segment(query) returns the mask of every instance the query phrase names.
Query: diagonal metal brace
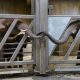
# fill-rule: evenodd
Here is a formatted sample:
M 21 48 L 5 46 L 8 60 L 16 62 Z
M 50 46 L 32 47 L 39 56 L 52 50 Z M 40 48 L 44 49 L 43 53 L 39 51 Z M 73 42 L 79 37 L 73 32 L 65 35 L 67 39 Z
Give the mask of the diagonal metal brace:
M 70 54 L 78 41 L 80 37 L 80 30 L 79 30 L 75 38 L 67 52 L 65 56 L 64 57 L 65 60 L 67 60 Z
M 7 31 L 0 44 L 0 50 L 1 50 L 9 36 L 16 24 L 18 20 L 19 19 L 14 19 L 14 20 L 11 25 Z
M 13 54 L 11 58 L 10 57 L 10 61 L 14 61 L 21 48 L 27 38 L 27 34 L 24 34 L 24 35 L 20 42 L 19 43 L 19 44 Z M 28 27 L 31 28 L 32 26 L 32 22 Z M 25 24 L 25 25 L 21 27 L 23 27 L 22 30 L 25 26 L 26 29 L 27 25 Z M 19 26 L 18 25 L 18 27 L 19 27 Z
M 27 37 L 27 35 L 25 34 L 19 43 L 19 44 L 13 54 L 11 58 L 10 57 L 10 62 L 15 60 L 15 59 L 21 48 L 25 41 Z

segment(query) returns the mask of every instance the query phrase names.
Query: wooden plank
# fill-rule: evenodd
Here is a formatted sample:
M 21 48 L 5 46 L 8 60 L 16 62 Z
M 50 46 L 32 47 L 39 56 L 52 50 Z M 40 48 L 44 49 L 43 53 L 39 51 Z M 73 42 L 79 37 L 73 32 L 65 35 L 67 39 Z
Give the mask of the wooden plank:
M 20 43 L 18 42 L 15 42 L 11 43 L 5 43 L 5 45 L 18 45 Z M 24 45 L 26 44 L 25 42 Z
M 35 38 L 33 44 L 34 46 L 33 51 L 34 51 L 36 58 L 35 56 L 36 60 L 35 58 L 36 64 L 36 68 L 35 69 L 36 71 L 40 71 L 40 44 L 38 38 L 36 41 Z M 40 23 L 39 23 L 40 21 L 39 16 L 39 12 L 40 6 L 38 5 L 40 5 L 39 1 L 41 0 L 35 0 L 35 15 L 36 13 L 35 20 L 35 28 L 34 26 L 33 30 L 36 35 L 40 30 Z
M 5 74 L 9 75 L 10 74 L 15 74 L 24 73 L 28 73 L 28 70 L 24 68 L 8 68 L 10 69 L 6 68 L 8 69 L 0 69 L 0 75 L 5 75 Z
M 71 14 L 74 15 L 79 15 L 80 11 L 79 12 L 79 7 L 80 1 L 72 0 L 49 0 L 49 2 L 50 4 L 48 5 L 53 5 L 53 9 L 52 13 L 55 15 L 67 15 L 65 14 L 69 15 Z
M 40 42 L 40 74 L 45 74 L 48 69 L 48 55 L 49 57 L 48 50 L 48 41 L 46 37 L 45 39 L 41 39 Z M 48 0 L 40 0 L 40 15 L 39 13 L 40 21 L 40 31 L 48 31 Z
M 13 14 L 11 13 L 18 14 L 28 14 L 27 6 L 28 7 L 26 4 L 26 0 L 15 0 L 17 1 L 11 0 L 6 0 L 8 1 L 4 0 L 1 0 L 0 3 L 0 13 L 5 14 L 5 13 L 9 13 Z M 14 5 L 15 5 L 15 6 L 14 7 Z
M 36 40 L 34 39 L 33 38 L 32 45 L 32 58 L 36 63 L 36 46 L 35 43 L 36 45 Z M 31 14 L 34 15 L 35 13 L 35 0 L 31 0 Z M 34 18 L 33 25 L 33 33 L 37 34 L 38 33 L 34 33 L 36 32 L 35 28 L 36 29 L 35 23 L 35 19 Z

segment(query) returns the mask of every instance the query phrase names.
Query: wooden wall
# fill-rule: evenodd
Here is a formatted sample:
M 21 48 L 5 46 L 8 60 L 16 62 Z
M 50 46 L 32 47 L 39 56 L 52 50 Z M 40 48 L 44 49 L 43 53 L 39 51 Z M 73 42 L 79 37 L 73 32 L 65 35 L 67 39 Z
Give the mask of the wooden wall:
M 30 9 L 29 8 L 31 7 L 27 7 L 26 2 L 26 0 L 0 0 L 0 13 L 5 13 L 18 14 L 29 14 L 30 13 Z
M 79 15 L 80 13 L 80 0 L 49 0 L 49 5 L 53 5 L 53 14 L 56 15 Z

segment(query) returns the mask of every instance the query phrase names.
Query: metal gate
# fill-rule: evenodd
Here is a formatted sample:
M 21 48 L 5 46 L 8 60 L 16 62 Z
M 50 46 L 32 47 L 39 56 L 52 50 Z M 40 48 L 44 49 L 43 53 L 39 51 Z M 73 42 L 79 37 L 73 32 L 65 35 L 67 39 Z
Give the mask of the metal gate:
M 76 44 L 80 37 L 80 30 L 77 32 L 79 33 L 77 33 L 75 38 L 70 46 L 70 47 L 67 52 L 63 60 L 50 60 L 49 57 L 50 57 L 48 53 L 48 41 L 47 37 L 43 38 L 38 38 L 41 36 L 38 36 L 34 35 L 35 34 L 36 34 L 42 31 L 44 32 L 46 31 L 47 33 L 48 29 L 48 17 L 56 17 L 54 16 L 48 16 L 48 0 L 35 0 L 35 15 L 25 15 L 9 14 L 0 14 L 0 18 L 3 19 L 3 18 L 6 19 L 4 18 L 9 19 L 13 19 L 13 21 L 10 26 L 3 38 L 1 42 L 0 43 L 0 51 L 1 51 L 7 40 L 15 26 L 19 20 L 20 19 L 30 19 L 32 20 L 31 24 L 27 26 L 26 24 L 21 27 L 25 33 L 21 40 L 20 41 L 9 61 L 1 62 L 0 61 L 0 66 L 6 66 L 21 65 L 25 65 L 29 64 L 33 65 L 34 64 L 36 65 L 34 71 L 35 72 L 37 72 L 41 74 L 47 74 L 45 73 L 51 70 L 48 68 L 48 64 L 73 64 L 80 63 L 80 60 L 68 60 L 68 58 L 72 50 Z M 33 55 L 31 60 L 27 61 L 15 61 L 15 59 L 24 43 L 28 36 L 32 37 L 33 36 L 33 49 L 32 53 Z M 75 66 L 72 68 L 67 68 L 63 71 L 79 71 L 80 69 L 80 67 L 79 66 Z M 56 67 L 54 71 L 60 71 L 61 69 L 62 68 L 58 65 L 57 69 Z M 34 34 L 31 31 L 31 29 L 30 29 L 33 25 L 33 31 L 34 33 Z M 64 16 L 67 17 L 74 17 L 74 16 Z M 80 16 L 76 16 L 75 17 L 79 17 Z M 34 0 L 32 2 L 33 4 Z M 39 39 L 36 39 L 37 38 Z
M 26 61 L 21 61 L 23 60 L 19 61 L 19 59 L 15 60 L 21 49 L 24 44 L 26 39 L 27 39 L 28 35 L 26 34 L 24 34 L 19 42 L 20 43 L 6 43 L 7 40 L 15 27 L 15 26 L 18 27 L 16 25 L 19 20 L 22 19 L 32 19 L 33 20 L 35 16 L 33 15 L 34 16 L 28 15 L 23 15 L 9 14 L 0 14 L 0 18 L 3 19 L 7 20 L 8 18 L 8 20 L 12 19 L 13 20 L 10 25 L 3 38 L 0 43 L 0 52 L 1 50 L 0 54 L 1 53 L 1 51 L 3 55 L 6 54 L 8 55 L 12 53 L 12 55 L 8 61 L 6 57 L 4 61 L 3 59 L 0 63 L 0 66 L 4 67 L 3 68 L 0 69 L 8 70 L 5 68 L 7 66 L 12 66 L 19 65 L 17 66 L 22 65 L 31 64 L 35 64 L 34 60 Z M 17 44 L 16 48 L 15 48 L 14 52 L 7 52 L 7 53 L 2 52 L 3 48 L 5 44 L 6 45 L 14 45 L 12 44 Z M 32 27 L 32 23 L 28 26 L 26 23 L 25 27 L 27 27 L 31 28 Z M 11 47 L 10 49 L 12 49 Z M 2 34 L 3 34 L 3 33 L 2 32 Z M 27 43 L 26 42 L 26 44 L 27 44 Z M 10 46 L 8 46 L 8 47 L 9 47 Z M 7 50 L 8 50 L 8 49 L 7 48 Z M 23 54 L 23 53 L 22 52 L 22 54 Z M 13 70 L 13 69 L 12 68 L 12 70 Z M 17 70 L 17 69 L 16 68 L 16 70 Z M 3 72 L 4 72 L 4 71 L 3 70 Z
M 48 6 L 47 3 L 49 2 L 45 1 L 45 4 L 43 0 L 39 1 L 41 0 L 34 0 L 36 1 L 32 0 L 34 1 L 31 0 L 32 4 L 35 3 L 35 15 L 27 15 L 11 14 L 0 14 L 0 19 L 13 19 L 13 20 L 8 29 L 6 32 L 6 33 L 0 43 L 0 51 L 2 51 L 4 45 L 7 44 L 6 42 L 12 32 L 12 31 L 15 27 L 17 23 L 20 19 L 31 19 L 32 21 L 30 25 L 28 25 L 29 29 L 32 25 L 33 26 L 32 24 L 34 24 L 34 26 L 33 31 L 35 34 L 43 30 L 46 30 L 47 28 L 46 29 L 47 25 L 47 15 L 48 17 L 47 12 L 48 7 L 46 6 Z M 0 62 L 0 66 L 8 66 L 21 65 L 32 64 L 36 64 L 36 66 L 35 71 L 39 71 L 37 72 L 44 74 L 46 69 L 46 67 L 48 63 L 48 55 L 47 57 L 47 61 L 45 58 L 46 54 L 45 53 L 47 52 L 47 48 L 45 47 L 47 43 L 46 44 L 44 39 L 38 40 L 40 39 L 36 40 L 34 38 L 33 43 L 34 47 L 33 48 L 33 56 L 32 60 L 28 61 L 15 61 L 15 59 L 19 53 L 20 50 L 28 36 L 28 34 L 26 34 L 26 31 L 24 35 L 22 38 L 16 48 L 12 54 L 12 55 L 8 61 L 7 60 L 3 61 Z M 45 59 L 46 61 L 46 65 L 44 66 L 43 64 L 45 63 Z M 42 13 L 44 10 L 44 14 Z M 44 4 L 46 5 L 41 5 Z M 25 27 L 27 26 L 26 24 Z M 28 29 L 27 27 L 26 29 Z M 42 54 L 43 53 L 45 54 Z

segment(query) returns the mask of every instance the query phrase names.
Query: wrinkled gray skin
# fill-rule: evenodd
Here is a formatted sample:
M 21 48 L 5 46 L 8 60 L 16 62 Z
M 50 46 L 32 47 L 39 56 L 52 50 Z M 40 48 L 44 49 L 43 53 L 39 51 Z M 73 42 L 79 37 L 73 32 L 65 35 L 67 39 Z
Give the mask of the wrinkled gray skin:
M 64 34 L 60 40 L 57 40 L 50 35 L 49 33 L 45 32 L 44 31 L 37 34 L 37 36 L 34 34 L 33 34 L 31 30 L 27 29 L 26 28 L 26 32 L 30 37 L 38 39 L 39 38 L 41 38 L 47 36 L 52 42 L 56 44 L 60 44 L 64 43 L 68 40 L 69 36 L 74 35 L 72 37 L 77 34 L 78 31 L 80 27 L 80 20 L 75 20 L 77 21 L 74 21 L 69 24 L 67 29 L 66 29 Z
M 76 35 L 80 27 L 80 20 L 76 20 L 71 22 L 69 23 L 71 24 L 69 24 L 67 29 L 66 29 L 64 34 L 60 40 L 57 40 L 48 33 L 44 31 L 40 32 L 36 35 L 32 33 L 31 28 L 30 30 L 27 24 L 20 21 L 20 22 L 17 26 L 20 31 L 21 29 L 32 38 L 38 39 L 42 38 L 46 36 L 54 43 L 56 44 L 60 44 L 64 43 L 68 40 L 69 36 L 73 35 L 72 36 L 74 39 L 74 35 Z M 11 20 L 10 24 L 12 22 Z

